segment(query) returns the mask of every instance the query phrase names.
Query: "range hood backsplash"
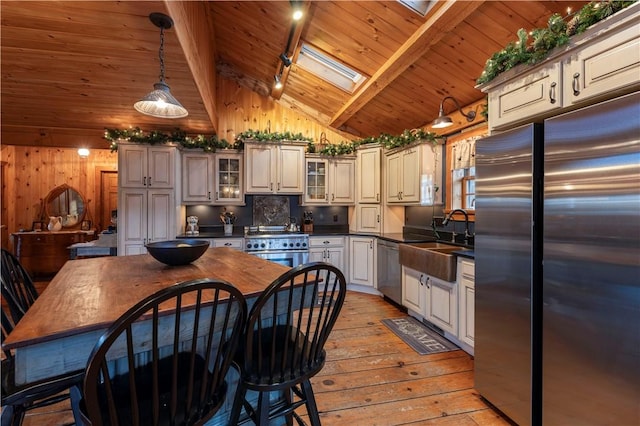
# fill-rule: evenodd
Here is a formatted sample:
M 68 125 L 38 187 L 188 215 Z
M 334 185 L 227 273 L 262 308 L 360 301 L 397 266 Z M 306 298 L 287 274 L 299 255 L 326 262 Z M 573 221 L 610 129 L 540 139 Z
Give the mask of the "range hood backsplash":
M 288 199 L 289 213 L 287 217 L 295 217 L 298 223 L 302 223 L 303 215 L 304 210 L 313 212 L 314 225 L 348 226 L 348 206 L 299 206 L 300 196 L 295 195 L 289 196 L 281 196 L 245 195 L 246 206 L 211 206 L 207 205 L 187 206 L 184 221 L 186 224 L 186 217 L 191 216 L 198 216 L 199 220 L 199 226 L 221 226 L 219 216 L 224 207 L 229 211 L 233 212 L 237 218 L 234 226 L 249 226 L 254 225 L 254 198 L 258 198 L 260 205 L 268 204 L 268 199 L 272 198 L 282 204 L 284 198 Z

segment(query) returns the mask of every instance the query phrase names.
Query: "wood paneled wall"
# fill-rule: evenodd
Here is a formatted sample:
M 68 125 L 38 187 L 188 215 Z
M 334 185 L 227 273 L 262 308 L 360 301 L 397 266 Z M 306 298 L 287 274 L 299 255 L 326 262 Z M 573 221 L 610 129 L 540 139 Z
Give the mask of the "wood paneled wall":
M 301 133 L 305 136 L 313 138 L 315 143 L 319 143 L 322 132 L 330 143 L 339 143 L 343 141 L 350 141 L 357 138 L 347 133 L 339 133 L 321 125 L 313 119 L 291 109 L 279 105 L 271 98 L 264 97 L 231 80 L 218 77 L 218 112 L 219 116 L 218 137 L 232 141 L 237 134 L 250 129 L 264 131 L 268 129 L 272 132 L 284 132 Z
M 95 221 L 96 203 L 100 195 L 99 190 L 99 170 L 117 170 L 117 153 L 113 153 L 108 150 L 91 150 L 90 155 L 87 159 L 80 158 L 76 148 L 60 148 L 6 145 L 3 140 L 1 154 L 4 164 L 3 198 L 8 205 L 2 211 L 7 214 L 6 221 L 9 233 L 16 232 L 20 229 L 30 230 L 33 221 L 43 220 L 43 201 L 51 190 L 60 184 L 66 184 L 78 190 L 83 196 L 88 206 L 88 219 Z

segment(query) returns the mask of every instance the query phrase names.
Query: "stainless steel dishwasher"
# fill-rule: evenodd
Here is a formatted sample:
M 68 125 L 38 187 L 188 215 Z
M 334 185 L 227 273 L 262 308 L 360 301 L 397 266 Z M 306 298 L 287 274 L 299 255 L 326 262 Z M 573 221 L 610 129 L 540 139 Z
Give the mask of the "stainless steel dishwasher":
M 401 273 L 399 261 L 399 254 L 398 243 L 377 238 L 377 264 L 378 290 L 387 298 L 399 305 L 402 305 L 402 294 Z

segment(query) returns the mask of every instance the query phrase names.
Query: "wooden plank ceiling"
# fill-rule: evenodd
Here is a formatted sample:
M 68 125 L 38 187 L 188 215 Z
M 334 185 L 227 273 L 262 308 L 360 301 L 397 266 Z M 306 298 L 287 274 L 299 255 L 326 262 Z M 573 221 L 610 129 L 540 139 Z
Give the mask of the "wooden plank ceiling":
M 424 18 L 395 1 L 316 1 L 304 3 L 306 14 L 293 36 L 293 64 L 284 70 L 285 86 L 281 92 L 272 92 L 273 79 L 280 66 L 279 55 L 284 51 L 292 25 L 290 1 L 199 2 L 111 1 L 1 1 L 1 119 L 3 144 L 64 145 L 92 136 L 99 141 L 104 129 L 138 126 L 144 129 L 170 131 L 177 127 L 193 134 L 211 134 L 217 131 L 216 78 L 226 77 L 316 119 L 322 124 L 358 137 L 375 136 L 383 132 L 394 134 L 430 123 L 437 115 L 441 99 L 452 95 L 464 106 L 483 99 L 483 94 L 474 87 L 488 57 L 516 38 L 517 29 L 543 27 L 552 13 L 566 14 L 567 7 L 580 8 L 585 1 L 437 1 Z M 168 13 L 176 25 L 165 33 L 166 80 L 175 96 L 190 113 L 185 119 L 165 120 L 141 115 L 132 108 L 133 103 L 151 90 L 159 75 L 159 31 L 147 18 L 151 12 Z M 353 94 L 346 93 L 295 64 L 302 40 L 367 76 L 367 81 Z

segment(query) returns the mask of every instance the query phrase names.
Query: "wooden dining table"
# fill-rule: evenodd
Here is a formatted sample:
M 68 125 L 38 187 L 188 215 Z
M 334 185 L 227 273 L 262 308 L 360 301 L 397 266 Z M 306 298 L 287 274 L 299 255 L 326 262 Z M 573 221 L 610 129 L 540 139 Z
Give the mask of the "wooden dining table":
M 99 338 L 113 322 L 137 302 L 159 290 L 177 283 L 200 278 L 209 278 L 227 281 L 239 289 L 248 301 L 255 298 L 274 280 L 287 271 L 288 267 L 228 248 L 209 248 L 202 257 L 190 264 L 182 266 L 168 266 L 156 260 L 149 254 L 81 259 L 67 261 L 3 343 L 3 348 L 15 350 L 16 383 L 22 384 L 85 368 L 90 354 Z

